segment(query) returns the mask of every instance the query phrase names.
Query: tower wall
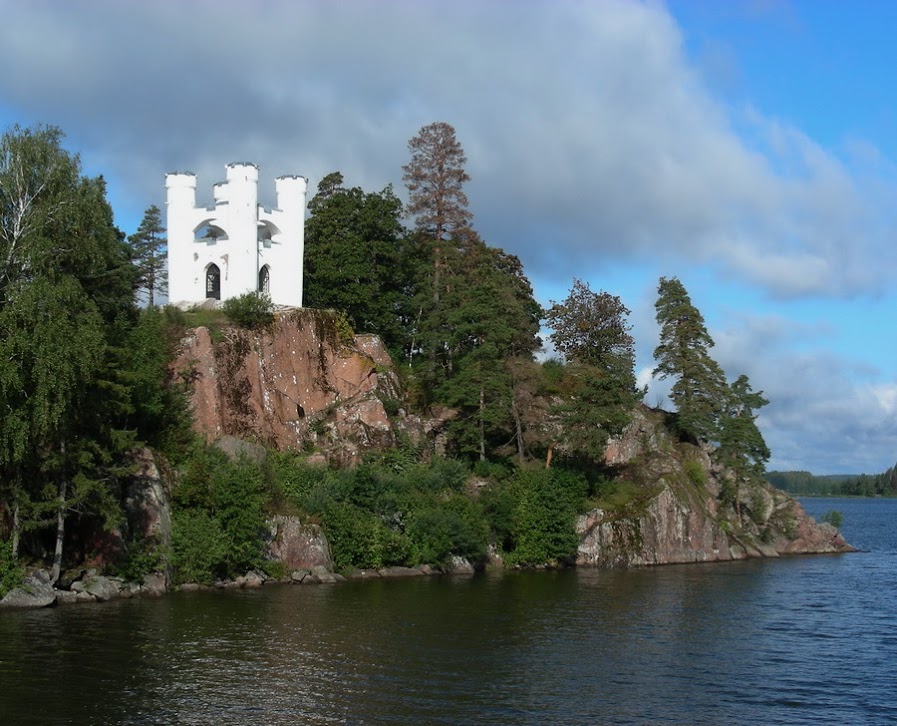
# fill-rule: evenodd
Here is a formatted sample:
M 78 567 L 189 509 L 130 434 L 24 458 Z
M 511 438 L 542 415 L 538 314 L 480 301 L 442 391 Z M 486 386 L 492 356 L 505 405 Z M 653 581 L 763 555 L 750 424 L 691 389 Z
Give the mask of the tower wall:
M 258 167 L 249 163 L 233 163 L 226 166 L 226 181 L 213 185 L 214 207 L 196 208 L 196 176 L 189 173 L 166 174 L 168 225 L 169 299 L 176 304 L 199 303 L 206 299 L 206 274 L 210 265 L 215 264 L 220 272 L 220 299 L 225 300 L 258 289 L 260 270 L 264 264 L 269 268 L 269 294 L 274 304 L 300 307 L 302 303 L 304 246 L 304 217 L 307 183 L 303 177 L 289 176 L 276 179 L 277 207 L 269 212 L 258 205 Z M 197 233 L 208 224 L 222 231 L 217 238 L 197 237 Z M 260 225 L 271 237 L 263 242 L 259 239 Z

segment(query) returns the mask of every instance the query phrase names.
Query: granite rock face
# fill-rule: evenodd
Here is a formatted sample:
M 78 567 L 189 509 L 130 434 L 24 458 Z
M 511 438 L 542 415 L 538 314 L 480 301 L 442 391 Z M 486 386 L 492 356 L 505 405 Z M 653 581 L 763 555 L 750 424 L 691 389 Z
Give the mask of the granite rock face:
M 435 438 L 442 422 L 416 421 L 397 410 L 403 395 L 389 356 L 379 337 L 372 335 L 347 336 L 333 312 L 305 309 L 289 309 L 277 312 L 271 328 L 255 331 L 227 327 L 217 343 L 205 327 L 194 328 L 183 338 L 173 370 L 192 385 L 191 403 L 195 430 L 212 442 L 226 436 L 252 440 L 280 449 L 316 448 L 333 464 L 348 465 L 356 464 L 367 450 L 395 445 L 396 419 L 402 419 L 401 430 L 410 436 Z M 391 416 L 387 413 L 387 404 L 398 411 Z
M 835 553 L 853 551 L 833 526 L 816 523 L 790 495 L 765 484 L 741 484 L 735 507 L 723 507 L 718 495 L 725 480 L 733 475 L 712 463 L 707 449 L 674 440 L 664 423 L 665 413 L 638 408 L 628 429 L 617 439 L 610 442 L 605 453 L 605 463 L 617 468 L 621 479 L 629 483 L 638 493 L 622 510 L 593 509 L 577 518 L 576 529 L 580 539 L 576 561 L 581 566 L 620 567 L 731 560 L 752 557 L 773 557 L 783 554 Z

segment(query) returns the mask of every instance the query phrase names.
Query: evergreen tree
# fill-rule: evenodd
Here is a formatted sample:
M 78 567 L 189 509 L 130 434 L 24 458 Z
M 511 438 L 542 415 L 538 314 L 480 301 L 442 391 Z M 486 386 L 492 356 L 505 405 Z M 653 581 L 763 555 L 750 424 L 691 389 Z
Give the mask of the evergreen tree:
M 484 461 L 492 447 L 489 442 L 506 442 L 514 436 L 513 413 L 513 379 L 507 363 L 513 357 L 531 356 L 541 343 L 537 336 L 541 312 L 518 259 L 500 250 L 488 247 L 476 236 L 459 259 L 460 267 L 446 293 L 446 354 L 451 365 L 436 393 L 442 401 L 460 409 L 461 414 L 452 424 L 453 440 L 460 451 L 474 454 Z
M 146 291 L 148 306 L 155 307 L 155 293 L 167 294 L 167 242 L 159 208 L 152 204 L 146 211 L 136 233 L 130 236 L 129 240 L 132 250 L 132 258 L 138 270 L 138 283 L 140 288 Z
M 565 446 L 568 450 L 595 460 L 601 460 L 608 438 L 621 432 L 629 421 L 638 397 L 634 372 L 634 343 L 626 317 L 630 312 L 618 297 L 605 292 L 593 293 L 585 283 L 576 279 L 569 295 L 562 303 L 554 302 L 546 315 L 546 321 L 553 331 L 550 336 L 553 345 L 570 362 L 566 369 L 568 385 L 564 402 L 553 410 L 560 418 Z
M 682 283 L 676 278 L 660 278 L 658 290 L 658 298 L 655 304 L 657 321 L 661 328 L 659 344 L 653 353 L 658 366 L 652 372 L 661 379 L 672 377 L 676 379 L 669 396 L 678 409 L 677 424 L 682 433 L 699 441 L 716 441 L 719 435 L 719 424 L 728 396 L 728 389 L 722 369 L 710 355 L 708 350 L 715 345 L 707 330 L 701 313 L 692 303 Z
M 470 223 L 472 218 L 463 186 L 470 178 L 465 169 L 466 156 L 450 124 L 437 122 L 423 127 L 408 143 L 411 159 L 403 168 L 403 177 L 409 193 L 408 213 L 415 217 L 415 256 L 420 262 L 416 285 L 416 334 L 411 352 L 413 356 L 420 348 L 427 354 L 428 366 L 424 373 L 424 387 L 431 391 L 439 384 L 441 377 L 440 365 L 451 365 L 446 332 L 446 307 L 442 300 L 457 268 L 458 258 L 467 244 L 477 244 L 471 237 Z
M 720 422 L 719 447 L 716 452 L 717 460 L 732 471 L 734 476 L 734 486 L 724 487 L 720 498 L 737 501 L 741 482 L 745 481 L 755 484 L 762 482 L 765 471 L 765 465 L 770 456 L 770 452 L 760 431 L 756 424 L 756 410 L 768 404 L 761 392 L 753 392 L 747 375 L 742 375 L 730 386 L 727 404 Z
M 353 328 L 358 331 L 378 333 L 394 354 L 400 353 L 406 345 L 411 293 L 412 259 L 406 252 L 406 235 L 401 223 L 402 205 L 390 186 L 378 193 L 366 193 L 360 188 L 343 188 L 343 176 L 337 171 L 323 178 L 309 207 L 312 214 L 306 225 L 305 294 L 307 306 L 340 310 L 346 313 Z

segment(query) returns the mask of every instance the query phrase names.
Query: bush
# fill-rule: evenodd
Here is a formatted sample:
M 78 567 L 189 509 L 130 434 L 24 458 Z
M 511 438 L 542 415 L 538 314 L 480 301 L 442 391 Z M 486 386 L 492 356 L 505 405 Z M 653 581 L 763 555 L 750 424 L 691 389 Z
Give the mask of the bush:
M 819 521 L 830 524 L 838 529 L 843 525 L 843 516 L 841 512 L 837 510 L 830 510 L 823 515 Z
M 0 599 L 6 595 L 6 593 L 18 586 L 21 582 L 24 575 L 24 570 L 12 556 L 12 542 L 0 541 Z
M 411 514 L 410 536 L 418 548 L 423 562 L 435 564 L 445 564 L 454 555 L 474 560 L 481 559 L 485 554 L 489 531 L 488 524 L 480 504 L 463 495 L 457 494 L 446 500 L 433 499 Z
M 211 525 L 201 520 L 200 514 L 213 522 L 215 532 L 210 534 L 212 541 L 208 555 L 215 552 L 219 558 L 210 564 L 203 555 L 197 558 L 203 564 L 195 568 L 198 572 L 218 576 L 243 574 L 261 564 L 264 541 L 267 499 L 264 472 L 260 465 L 248 459 L 232 462 L 218 449 L 203 446 L 195 449 L 191 454 L 184 473 L 174 489 L 173 496 L 175 504 L 182 514 L 194 517 L 184 519 L 181 525 L 194 528 Z M 181 542 L 181 550 L 173 553 L 175 565 L 190 549 L 189 543 Z M 219 538 L 223 543 L 224 551 L 219 550 Z M 194 558 L 192 554 L 186 561 L 191 563 Z
M 192 582 L 209 585 L 217 578 L 225 574 L 225 561 L 227 554 L 227 539 L 219 523 L 208 512 L 200 510 L 186 510 L 173 513 L 172 521 L 172 562 L 175 582 L 180 583 Z
M 238 326 L 250 329 L 255 329 L 269 325 L 274 321 L 273 304 L 267 295 L 257 292 L 249 292 L 237 297 L 226 300 L 221 308 L 230 321 Z
M 586 481 L 580 476 L 558 470 L 535 470 L 523 472 L 519 475 L 520 496 L 514 519 L 514 536 L 516 546 L 509 559 L 512 563 L 530 565 L 567 563 L 575 557 L 579 541 L 575 529 L 575 517 L 583 502 L 588 489 Z

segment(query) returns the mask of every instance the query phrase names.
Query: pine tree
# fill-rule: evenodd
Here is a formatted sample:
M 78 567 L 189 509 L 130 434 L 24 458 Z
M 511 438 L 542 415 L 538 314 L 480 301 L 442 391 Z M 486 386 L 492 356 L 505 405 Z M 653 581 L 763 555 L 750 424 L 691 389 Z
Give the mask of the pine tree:
M 765 471 L 765 465 L 771 454 L 757 425 L 755 411 L 769 403 L 760 392 L 753 392 L 747 375 L 741 375 L 729 388 L 728 400 L 720 422 L 719 447 L 716 452 L 717 460 L 732 471 L 734 478 L 733 487 L 724 487 L 720 498 L 736 501 L 741 482 L 746 481 L 756 484 L 762 481 Z
M 416 303 L 420 331 L 415 343 L 425 349 L 429 365 L 425 375 L 425 387 L 432 390 L 438 383 L 440 377 L 438 356 L 445 351 L 444 318 L 446 310 L 442 302 L 446 286 L 450 284 L 451 268 L 460 249 L 470 243 L 472 214 L 468 210 L 468 200 L 462 186 L 470 179 L 465 169 L 466 155 L 456 138 L 454 127 L 444 122 L 435 122 L 423 127 L 408 143 L 411 159 L 403 168 L 403 178 L 409 193 L 408 213 L 415 217 L 415 240 L 419 247 L 416 256 L 421 262 L 416 288 L 418 292 Z
M 652 372 L 661 379 L 673 376 L 676 380 L 671 389 L 670 397 L 678 412 L 677 421 L 680 432 L 699 441 L 714 441 L 718 439 L 720 418 L 728 397 L 728 389 L 723 371 L 708 353 L 714 343 L 706 328 L 701 312 L 693 305 L 685 288 L 677 278 L 660 278 L 656 305 L 656 320 L 661 327 L 659 344 L 653 353 L 658 366 Z
M 138 286 L 146 291 L 148 306 L 155 307 L 155 293 L 167 294 L 167 242 L 159 208 L 152 204 L 146 211 L 136 233 L 129 237 L 133 261 L 138 270 Z

